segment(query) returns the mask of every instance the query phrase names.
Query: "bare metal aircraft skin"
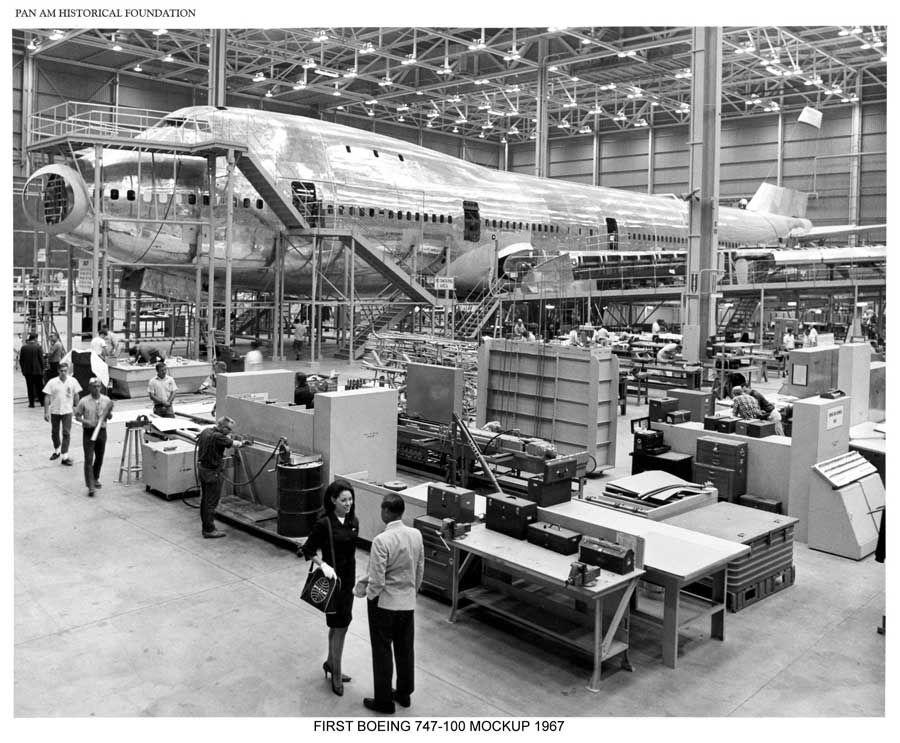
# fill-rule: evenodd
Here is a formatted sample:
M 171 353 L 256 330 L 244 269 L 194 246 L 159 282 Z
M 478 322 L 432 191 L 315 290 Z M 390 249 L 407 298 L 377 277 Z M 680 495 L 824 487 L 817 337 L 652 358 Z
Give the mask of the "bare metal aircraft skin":
M 386 136 L 310 118 L 244 109 L 193 107 L 177 110 L 137 136 L 135 143 L 200 144 L 211 141 L 234 144 L 312 227 L 352 229 L 412 275 L 454 275 L 458 292 L 470 289 L 497 275 L 504 257 L 571 251 L 683 250 L 687 243 L 687 204 L 681 199 L 578 184 L 494 170 Z M 180 272 L 207 261 L 210 190 L 205 157 L 105 149 L 102 156 L 102 218 L 107 226 L 103 243 L 113 261 L 129 265 L 169 265 Z M 230 176 L 233 198 L 232 271 L 234 287 L 272 288 L 277 241 L 286 226 L 238 167 L 229 174 L 225 157 L 217 158 L 214 210 L 216 259 L 223 262 L 226 252 L 226 182 Z M 71 167 L 57 164 L 37 170 L 24 189 L 26 193 L 39 189 L 42 197 L 29 214 L 37 225 L 78 247 L 91 248 L 94 238 L 93 199 L 94 151 L 81 151 Z M 785 208 L 782 188 L 768 198 L 754 197 L 747 209 L 718 209 L 718 246 L 782 246 L 816 230 L 802 215 L 804 206 Z M 312 239 L 292 229 L 285 261 L 285 289 L 292 294 L 309 293 L 312 273 Z M 350 274 L 338 240 L 326 239 L 319 265 L 327 280 L 319 284 L 325 294 L 345 289 Z M 357 262 L 353 277 L 358 291 L 381 289 L 385 282 L 374 270 Z

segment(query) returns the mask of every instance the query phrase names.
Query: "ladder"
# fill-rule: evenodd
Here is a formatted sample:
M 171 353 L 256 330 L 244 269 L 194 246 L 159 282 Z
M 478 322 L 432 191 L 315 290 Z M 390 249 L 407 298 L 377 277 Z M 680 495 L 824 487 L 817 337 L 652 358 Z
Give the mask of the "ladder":
M 751 321 L 759 306 L 759 298 L 755 296 L 740 295 L 736 298 L 732 306 L 723 317 L 718 327 L 718 333 L 723 334 L 727 331 L 748 329 L 751 325 Z

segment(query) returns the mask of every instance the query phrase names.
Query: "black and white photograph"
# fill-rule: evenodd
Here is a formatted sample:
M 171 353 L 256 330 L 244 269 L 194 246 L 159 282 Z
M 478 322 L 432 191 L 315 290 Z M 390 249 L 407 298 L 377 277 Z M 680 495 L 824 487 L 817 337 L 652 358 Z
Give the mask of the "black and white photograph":
M 11 44 L 9 262 L 13 340 L 8 418 L 11 740 L 69 737 L 61 725 L 102 718 L 121 736 L 194 737 L 205 719 L 209 737 L 367 735 L 460 739 L 667 734 L 661 719 L 678 717 L 678 734 L 743 740 L 767 734 L 884 736 L 889 719 L 886 570 L 888 11 L 866 3 L 828 14 L 769 5 L 748 17 L 632 8 L 576 7 L 397 9 L 365 6 L 237 8 L 206 3 L 32 3 L 6 9 Z

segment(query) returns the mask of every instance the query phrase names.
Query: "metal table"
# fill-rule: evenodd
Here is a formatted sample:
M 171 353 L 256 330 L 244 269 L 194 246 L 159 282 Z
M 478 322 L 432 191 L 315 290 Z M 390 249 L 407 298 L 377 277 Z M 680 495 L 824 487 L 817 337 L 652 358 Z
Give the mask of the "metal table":
M 628 605 L 643 571 L 638 569 L 623 575 L 604 570 L 592 584 L 583 587 L 566 584 L 570 566 L 578 555 L 565 555 L 489 530 L 482 524 L 476 524 L 468 534 L 448 542 L 452 552 L 451 610 L 449 621 L 454 622 L 460 610 L 459 601 L 465 599 L 498 614 L 515 623 L 593 657 L 593 670 L 587 690 L 598 693 L 602 660 L 622 654 L 622 668 L 632 670 L 628 660 L 627 623 Z M 460 578 L 470 567 L 475 557 L 481 558 L 482 563 L 511 575 L 516 579 L 509 583 L 482 575 L 482 585 L 460 591 Z M 612 604 L 612 616 L 604 630 L 604 605 L 607 598 Z M 538 611 L 528 612 L 532 606 L 539 606 Z
M 724 641 L 727 564 L 750 551 L 750 547 L 647 519 L 625 514 L 582 500 L 573 500 L 566 503 L 538 509 L 538 518 L 584 534 L 600 536 L 612 530 L 634 534 L 644 538 L 643 579 L 664 589 L 662 616 L 639 606 L 636 600 L 631 613 L 632 618 L 661 628 L 661 646 L 664 665 L 676 668 L 678 649 L 678 628 L 702 618 L 710 617 L 710 636 Z M 703 578 L 711 578 L 712 592 L 709 600 L 682 593 L 684 587 Z

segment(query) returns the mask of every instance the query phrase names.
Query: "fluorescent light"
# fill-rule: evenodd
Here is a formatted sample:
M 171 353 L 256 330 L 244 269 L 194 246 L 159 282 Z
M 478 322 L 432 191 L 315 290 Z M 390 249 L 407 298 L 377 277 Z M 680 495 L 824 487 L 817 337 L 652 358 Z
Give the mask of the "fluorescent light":
M 253 77 L 252 81 L 255 82 L 261 82 L 265 80 L 266 78 L 264 74 L 265 73 L 259 72 Z
M 558 71 L 559 67 L 556 65 L 552 65 L 547 68 L 548 72 L 554 72 Z
M 173 62 L 174 58 L 172 54 L 168 53 L 163 59 L 164 62 Z
M 406 104 L 402 104 L 397 106 L 396 110 L 398 111 L 396 112 L 404 112 L 409 110 L 409 106 Z
M 327 67 L 317 66 L 314 70 L 315 73 L 320 75 L 329 77 L 334 78 L 340 77 L 340 73 Z
M 161 28 L 163 29 L 157 29 L 153 31 L 153 35 L 159 36 L 163 35 L 167 33 L 167 29 Z

